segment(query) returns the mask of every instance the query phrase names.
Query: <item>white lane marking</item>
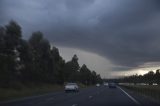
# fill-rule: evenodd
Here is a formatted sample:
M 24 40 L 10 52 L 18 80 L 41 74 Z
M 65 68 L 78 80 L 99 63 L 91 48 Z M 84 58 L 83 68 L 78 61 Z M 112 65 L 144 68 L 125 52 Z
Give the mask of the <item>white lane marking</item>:
M 117 86 L 121 91 L 125 93 L 128 97 L 138 105 L 140 105 L 140 103 L 135 99 L 126 92 L 124 90 L 118 86 Z
M 89 96 L 89 100 L 90 99 L 94 96 Z
M 78 104 L 74 104 L 71 106 L 78 106 Z

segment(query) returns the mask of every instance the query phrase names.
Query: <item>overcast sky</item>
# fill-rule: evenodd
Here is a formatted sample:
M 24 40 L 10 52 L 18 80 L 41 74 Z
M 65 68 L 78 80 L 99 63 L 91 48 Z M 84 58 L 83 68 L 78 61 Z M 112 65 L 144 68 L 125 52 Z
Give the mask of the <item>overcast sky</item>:
M 116 76 L 115 72 L 120 74 L 135 72 L 143 71 L 158 68 L 160 61 L 160 45 L 159 47 L 160 39 L 160 0 L 0 0 L 0 25 L 5 25 L 12 19 L 18 22 L 22 27 L 23 31 L 23 35 L 25 39 L 29 38 L 32 32 L 39 30 L 43 32 L 46 38 L 54 45 L 58 46 L 63 57 L 67 59 L 76 53 L 79 55 L 79 59 L 80 63 L 84 63 L 95 70 L 102 75 L 107 77 Z

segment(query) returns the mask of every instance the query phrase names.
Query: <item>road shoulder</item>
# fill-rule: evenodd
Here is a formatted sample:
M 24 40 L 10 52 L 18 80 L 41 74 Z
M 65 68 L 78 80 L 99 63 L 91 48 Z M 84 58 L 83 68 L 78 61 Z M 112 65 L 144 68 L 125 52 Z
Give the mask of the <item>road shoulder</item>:
M 150 97 L 146 96 L 142 94 L 140 94 L 135 91 L 129 90 L 123 87 L 121 87 L 122 89 L 134 98 L 142 105 L 146 104 L 144 105 L 149 106 L 160 106 L 160 102 Z

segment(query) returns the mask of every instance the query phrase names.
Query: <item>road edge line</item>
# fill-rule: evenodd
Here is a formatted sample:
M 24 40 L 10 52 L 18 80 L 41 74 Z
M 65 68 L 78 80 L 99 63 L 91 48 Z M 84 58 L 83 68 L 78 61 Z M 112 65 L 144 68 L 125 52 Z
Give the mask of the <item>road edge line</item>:
M 125 91 L 120 87 L 118 86 L 119 89 L 129 97 L 132 101 L 138 105 L 140 105 L 140 103 L 134 98 Z

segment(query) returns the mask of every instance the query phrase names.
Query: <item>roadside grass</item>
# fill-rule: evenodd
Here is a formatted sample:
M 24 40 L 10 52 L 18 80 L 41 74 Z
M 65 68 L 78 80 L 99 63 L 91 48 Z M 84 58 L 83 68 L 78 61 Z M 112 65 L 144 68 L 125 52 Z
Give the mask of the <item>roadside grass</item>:
M 81 83 L 78 83 L 79 88 L 83 88 L 81 89 L 91 87 L 91 85 L 85 85 Z
M 160 101 L 160 85 L 154 86 L 156 85 L 120 85 L 123 87 L 136 92 L 140 94 L 142 94 L 146 96 L 148 96 L 156 100 Z
M 47 93 L 52 92 L 62 91 L 64 87 L 59 85 L 45 84 L 35 85 L 31 84 L 33 85 L 27 86 L 24 85 L 18 88 L 0 88 L 0 101 L 4 101 L 8 100 L 15 99 L 28 96 L 32 96 L 39 95 Z
M 7 88 L 1 88 L 0 86 L 0 101 L 3 101 L 12 100 L 25 97 L 29 96 L 33 96 L 42 95 L 47 93 L 51 93 L 59 91 L 63 91 L 64 89 L 64 85 L 60 85 L 48 84 L 35 84 L 31 83 L 27 84 L 23 85 L 25 84 L 17 83 L 19 84 L 15 84 L 14 86 Z M 91 86 L 87 86 L 81 83 L 78 83 L 80 89 L 88 88 L 89 87 L 93 87 L 93 85 Z

